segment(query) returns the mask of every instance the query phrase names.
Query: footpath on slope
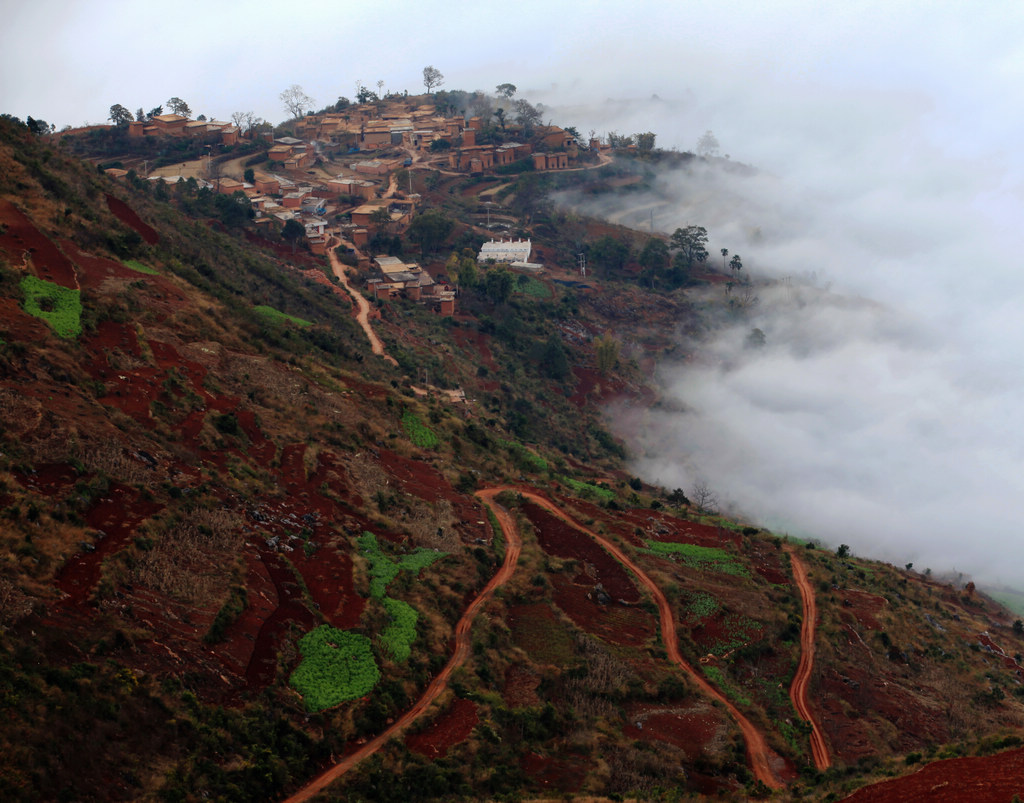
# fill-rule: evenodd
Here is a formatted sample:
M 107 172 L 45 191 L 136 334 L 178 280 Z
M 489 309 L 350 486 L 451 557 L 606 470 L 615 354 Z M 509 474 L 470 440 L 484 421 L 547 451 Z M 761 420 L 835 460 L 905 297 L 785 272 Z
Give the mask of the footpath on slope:
M 686 672 L 705 694 L 725 706 L 742 731 L 746 742 L 748 759 L 755 777 L 771 789 L 781 789 L 784 785 L 772 767 L 773 762 L 781 766 L 783 760 L 771 750 L 762 734 L 721 692 L 712 685 L 682 657 L 678 647 L 678 636 L 671 607 L 663 593 L 650 577 L 617 546 L 600 535 L 581 525 L 544 497 L 530 491 L 516 488 L 512 489 L 539 505 L 571 526 L 592 538 L 634 574 L 653 596 L 659 609 L 662 637 L 669 659 Z
M 356 305 L 356 319 L 364 331 L 370 343 L 372 352 L 382 357 L 394 366 L 398 365 L 397 361 L 386 353 L 382 342 L 369 323 L 369 310 L 370 306 L 368 300 L 349 283 L 347 273 L 344 266 L 337 257 L 336 250 L 341 245 L 340 241 L 327 249 L 332 270 L 342 285 L 352 297 Z
M 794 578 L 802 597 L 803 617 L 801 629 L 801 650 L 797 669 L 790 688 L 790 696 L 794 706 L 800 717 L 811 725 L 812 730 L 810 738 L 813 758 L 816 767 L 820 772 L 831 767 L 831 759 L 821 726 L 810 706 L 808 699 L 808 690 L 814 662 L 817 612 L 815 595 L 807 574 L 806 568 L 792 545 L 787 544 L 785 548 L 790 557 Z
M 324 772 L 308 784 L 286 799 L 285 803 L 300 803 L 312 798 L 356 765 L 376 752 L 390 739 L 401 734 L 428 709 L 447 687 L 452 672 L 462 664 L 470 654 L 470 630 L 476 615 L 497 589 L 512 577 L 521 551 L 521 540 L 517 529 L 509 513 L 494 502 L 494 497 L 503 489 L 487 489 L 476 493 L 497 517 L 506 542 L 505 560 L 500 568 L 466 610 L 455 627 L 455 648 L 449 661 L 439 674 L 433 679 L 419 700 L 390 727 L 358 750 Z

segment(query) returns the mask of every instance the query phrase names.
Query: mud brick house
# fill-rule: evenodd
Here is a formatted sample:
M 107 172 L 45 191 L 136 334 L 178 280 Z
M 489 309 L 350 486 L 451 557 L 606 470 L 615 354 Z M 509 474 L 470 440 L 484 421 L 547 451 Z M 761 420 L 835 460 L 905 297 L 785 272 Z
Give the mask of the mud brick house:
M 567 169 L 569 166 L 569 154 L 562 152 L 557 153 L 536 153 L 533 155 L 535 170 L 544 170 Z
M 254 186 L 258 193 L 271 195 L 280 193 L 280 185 L 277 179 L 271 176 L 259 175 L 255 177 Z
M 151 123 L 155 128 L 157 133 L 169 136 L 184 136 L 186 133 L 185 127 L 188 122 L 188 118 L 175 114 L 166 114 L 156 116 L 151 119 Z

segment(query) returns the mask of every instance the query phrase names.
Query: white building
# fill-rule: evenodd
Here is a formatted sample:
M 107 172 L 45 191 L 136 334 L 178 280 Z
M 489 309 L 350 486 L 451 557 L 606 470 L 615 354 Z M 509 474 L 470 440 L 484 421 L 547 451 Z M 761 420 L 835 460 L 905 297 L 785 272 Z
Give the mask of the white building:
M 478 256 L 478 261 L 483 262 L 490 260 L 505 263 L 528 263 L 532 248 L 531 240 L 488 241 L 483 244 Z

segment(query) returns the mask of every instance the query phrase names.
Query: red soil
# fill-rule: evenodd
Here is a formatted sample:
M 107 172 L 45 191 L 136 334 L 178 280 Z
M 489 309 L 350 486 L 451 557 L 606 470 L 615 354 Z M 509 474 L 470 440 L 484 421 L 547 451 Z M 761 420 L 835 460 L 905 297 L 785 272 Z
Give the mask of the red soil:
M 67 604 L 79 605 L 87 602 L 100 577 L 103 560 L 121 549 L 132 539 L 139 524 L 162 508 L 160 504 L 142 499 L 135 489 L 116 483 L 111 483 L 106 495 L 95 502 L 84 517 L 89 527 L 102 532 L 104 536 L 94 543 L 95 550 L 79 552 L 67 561 L 55 577 L 55 585 L 68 596 Z
M 524 755 L 520 761 L 520 766 L 537 787 L 565 793 L 573 793 L 578 791 L 586 776 L 590 762 L 585 756 L 570 755 L 563 757 L 547 757 L 531 752 Z
M 406 736 L 405 743 L 410 750 L 430 758 L 444 757 L 450 748 L 466 739 L 479 722 L 476 703 L 465 699 L 456 699 L 449 708 L 423 731 Z
M 106 200 L 110 211 L 123 223 L 136 231 L 148 245 L 153 245 L 159 242 L 159 236 L 156 230 L 147 224 L 124 202 L 112 195 L 106 194 Z
M 725 730 L 725 723 L 705 701 L 697 701 L 687 705 L 669 708 L 650 704 L 642 704 L 631 707 L 627 714 L 628 724 L 623 729 L 623 735 L 629 738 L 651 742 L 666 742 L 682 749 L 691 760 L 705 754 L 712 740 L 723 737 Z
M 523 506 L 524 512 L 535 529 L 539 544 L 547 553 L 563 558 L 577 560 L 613 600 L 627 604 L 635 604 L 641 601 L 639 590 L 621 565 L 610 555 L 585 534 L 532 502 Z
M 551 577 L 554 588 L 554 601 L 579 627 L 608 641 L 626 646 L 640 647 L 655 635 L 656 629 L 652 615 L 638 607 L 628 607 L 617 603 L 599 604 L 596 587 L 593 582 L 582 584 L 570 580 L 564 575 L 556 574 Z
M 49 237 L 38 230 L 34 223 L 11 202 L 0 198 L 0 227 L 6 226 L 6 230 L 0 237 L 0 249 L 12 266 L 18 267 L 23 265 L 37 277 L 64 287 L 76 289 L 78 285 L 74 266 Z
M 1015 796 L 1024 794 L 1024 747 L 991 756 L 960 758 L 935 762 L 910 775 L 882 782 L 859 790 L 844 800 L 850 803 L 921 803 L 935 801 L 946 803 L 1005 803 Z
M 542 678 L 527 667 L 517 664 L 509 667 L 505 676 L 505 683 L 502 693 L 505 704 L 510 708 L 530 707 L 540 705 L 542 701 L 536 691 L 540 684 Z

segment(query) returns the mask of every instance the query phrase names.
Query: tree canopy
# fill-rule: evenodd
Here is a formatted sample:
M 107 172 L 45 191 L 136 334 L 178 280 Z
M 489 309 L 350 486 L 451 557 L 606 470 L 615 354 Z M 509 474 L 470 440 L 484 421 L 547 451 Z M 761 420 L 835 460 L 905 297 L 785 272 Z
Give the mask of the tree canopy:
M 444 76 L 438 69 L 431 65 L 423 68 L 423 82 L 428 94 L 432 93 L 433 89 L 444 84 Z
M 416 216 L 412 221 L 408 230 L 408 238 L 412 241 L 418 243 L 424 256 L 438 248 L 444 241 L 453 227 L 453 221 L 438 209 L 430 209 Z
M 108 120 L 109 118 L 117 127 L 126 126 L 133 121 L 133 115 L 127 108 L 119 104 L 115 104 L 110 107 Z
M 166 106 L 170 109 L 171 113 L 191 118 L 192 112 L 188 104 L 180 98 L 175 96 L 171 98 L 166 102 Z
M 496 91 L 498 95 L 507 99 L 511 99 L 517 92 L 517 88 L 514 84 L 508 83 L 497 84 Z
M 315 100 L 311 97 L 305 94 L 301 86 L 297 84 L 293 84 L 289 87 L 280 93 L 279 97 L 292 119 L 297 119 L 302 117 L 305 110 L 312 109 L 315 104 Z

